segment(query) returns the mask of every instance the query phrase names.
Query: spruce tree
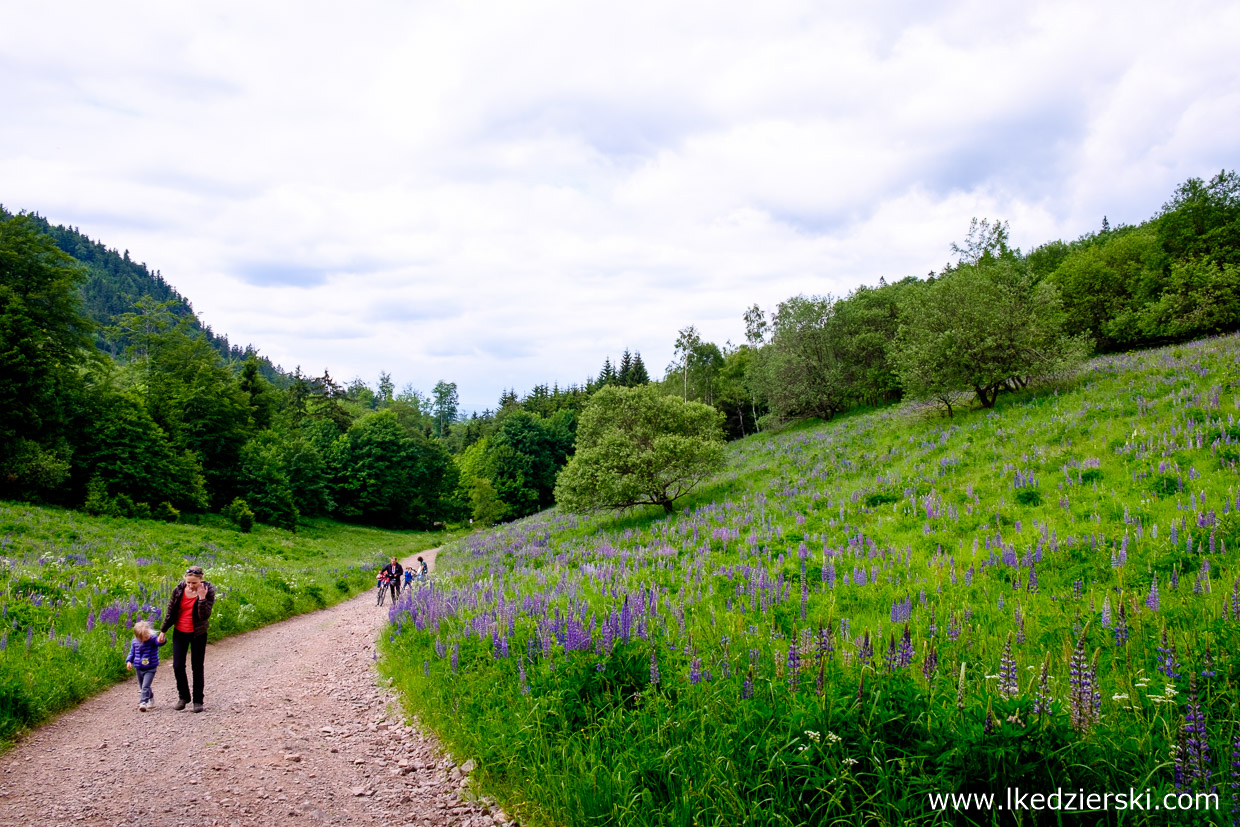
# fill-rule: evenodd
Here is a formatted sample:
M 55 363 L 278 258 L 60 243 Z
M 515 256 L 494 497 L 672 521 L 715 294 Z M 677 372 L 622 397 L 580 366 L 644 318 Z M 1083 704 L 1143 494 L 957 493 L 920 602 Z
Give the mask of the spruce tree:
M 610 357 L 607 357 L 598 378 L 598 386 L 601 387 L 616 384 L 616 375 L 615 370 L 610 361 Z
M 618 383 L 622 386 L 632 386 L 632 355 L 627 348 L 623 352 L 617 376 Z
M 651 380 L 641 357 L 640 352 L 636 352 L 634 356 L 630 372 L 629 386 L 638 386 L 648 384 Z

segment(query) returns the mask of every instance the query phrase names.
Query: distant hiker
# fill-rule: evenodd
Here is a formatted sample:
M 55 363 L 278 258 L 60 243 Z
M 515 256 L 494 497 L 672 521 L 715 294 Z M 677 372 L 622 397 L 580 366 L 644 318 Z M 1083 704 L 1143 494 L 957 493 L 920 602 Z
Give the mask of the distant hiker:
M 384 571 L 388 574 L 390 581 L 391 595 L 394 604 L 400 592 L 403 568 L 395 556 L 392 556 L 388 565 L 384 567 Z
M 201 567 L 195 565 L 188 568 L 183 579 L 174 589 L 162 622 L 158 640 L 161 644 L 166 641 L 165 631 L 173 626 L 173 668 L 177 684 L 179 699 L 174 708 L 182 711 L 192 700 L 194 713 L 203 712 L 204 686 L 204 663 L 209 621 L 215 598 L 214 586 L 204 580 L 204 573 Z M 186 670 L 186 652 L 190 654 L 193 673 L 193 688 L 192 697 Z
M 151 624 L 144 619 L 134 623 L 133 632 L 134 636 L 126 660 L 126 668 L 136 672 L 140 693 L 138 709 L 143 712 L 147 711 L 154 699 L 152 684 L 159 662 L 159 642 Z
M 416 559 L 420 565 L 420 570 L 417 578 L 422 582 L 426 582 L 428 575 L 428 565 L 424 559 L 420 556 Z

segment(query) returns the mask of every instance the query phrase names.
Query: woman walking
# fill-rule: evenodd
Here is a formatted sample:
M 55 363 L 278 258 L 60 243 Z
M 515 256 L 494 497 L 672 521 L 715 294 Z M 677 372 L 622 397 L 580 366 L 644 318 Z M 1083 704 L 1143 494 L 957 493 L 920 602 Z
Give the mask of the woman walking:
M 165 642 L 167 629 L 173 626 L 173 669 L 177 684 L 179 699 L 174 708 L 182 711 L 192 700 L 194 713 L 203 712 L 204 678 L 204 663 L 209 621 L 215 597 L 214 587 L 204 580 L 204 573 L 201 567 L 194 565 L 187 569 L 184 578 L 174 589 L 161 625 L 159 643 Z M 188 651 L 193 671 L 193 686 L 192 695 L 186 671 L 186 656 Z

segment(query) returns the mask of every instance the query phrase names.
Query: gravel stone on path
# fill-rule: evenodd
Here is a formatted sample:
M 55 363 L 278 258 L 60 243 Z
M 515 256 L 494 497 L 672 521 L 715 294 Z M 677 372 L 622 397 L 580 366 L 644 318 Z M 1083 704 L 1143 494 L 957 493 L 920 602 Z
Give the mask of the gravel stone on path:
M 170 646 L 161 648 L 163 658 L 154 682 L 155 702 L 148 712 L 139 712 L 134 678 L 93 698 L 30 734 L 0 758 L 0 826 L 41 827 L 45 825 L 184 827 L 283 827 L 287 825 L 479 825 L 510 823 L 493 802 L 465 800 L 456 762 L 439 748 L 430 735 L 405 724 L 398 699 L 380 683 L 375 667 L 375 641 L 389 614 L 368 591 L 348 602 L 209 645 L 206 656 L 205 712 L 173 711 L 176 695 Z M 433 567 L 435 552 L 420 552 Z

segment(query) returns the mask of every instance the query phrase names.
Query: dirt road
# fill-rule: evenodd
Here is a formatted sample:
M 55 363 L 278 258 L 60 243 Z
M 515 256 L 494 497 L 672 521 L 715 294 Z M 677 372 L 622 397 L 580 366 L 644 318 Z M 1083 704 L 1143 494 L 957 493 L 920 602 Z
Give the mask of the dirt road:
M 464 802 L 466 776 L 417 729 L 406 725 L 395 698 L 377 684 L 375 640 L 388 615 L 371 590 L 348 602 L 208 646 L 204 713 L 173 710 L 177 698 L 169 645 L 162 648 L 152 711 L 139 712 L 136 680 L 114 687 L 31 734 L 0 760 L 0 824 L 27 827 L 49 825 L 172 826 L 251 825 L 266 827 L 315 824 L 382 825 L 487 825 L 507 823 L 505 814 L 482 803 Z M 434 552 L 421 552 L 433 567 Z

